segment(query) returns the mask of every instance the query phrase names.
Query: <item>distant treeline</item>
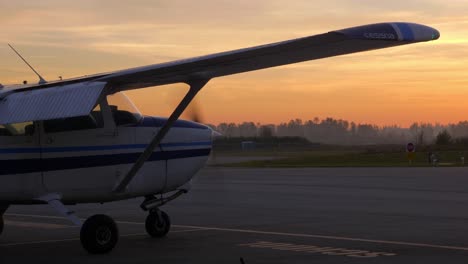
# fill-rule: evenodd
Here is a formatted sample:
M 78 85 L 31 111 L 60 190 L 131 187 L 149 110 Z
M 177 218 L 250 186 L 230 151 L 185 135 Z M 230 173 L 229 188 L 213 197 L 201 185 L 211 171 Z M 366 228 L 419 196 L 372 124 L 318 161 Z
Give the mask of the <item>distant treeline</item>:
M 413 142 L 418 145 L 431 145 L 435 144 L 440 145 L 459 144 L 468 145 L 468 121 L 462 121 L 456 124 L 450 124 L 446 125 L 425 123 L 414 123 L 408 128 L 404 128 L 397 126 L 385 126 L 381 127 L 371 124 L 358 124 L 344 120 L 331 118 L 320 119 L 315 117 L 313 120 L 304 121 L 300 119 L 295 119 L 288 122 L 277 125 L 271 124 L 264 125 L 252 122 L 244 122 L 240 124 L 230 123 L 222 123 L 218 125 L 208 125 L 222 134 L 222 137 L 229 138 L 257 138 L 280 137 L 299 137 L 304 138 L 311 142 L 323 144 L 340 145 L 364 145 L 387 144 L 405 144 L 409 142 Z

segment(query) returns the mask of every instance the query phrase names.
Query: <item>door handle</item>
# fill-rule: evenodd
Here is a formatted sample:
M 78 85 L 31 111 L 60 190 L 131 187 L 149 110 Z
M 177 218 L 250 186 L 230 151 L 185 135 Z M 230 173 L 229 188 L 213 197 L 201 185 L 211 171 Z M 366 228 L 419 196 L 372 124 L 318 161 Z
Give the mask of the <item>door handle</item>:
M 48 144 L 52 144 L 54 141 L 54 139 L 49 137 L 49 138 L 46 139 L 46 143 Z

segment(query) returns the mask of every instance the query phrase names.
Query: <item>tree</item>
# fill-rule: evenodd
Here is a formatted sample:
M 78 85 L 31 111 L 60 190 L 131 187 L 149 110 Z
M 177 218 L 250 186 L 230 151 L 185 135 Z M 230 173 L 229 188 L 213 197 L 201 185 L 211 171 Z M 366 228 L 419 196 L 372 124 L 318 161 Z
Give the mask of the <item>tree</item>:
M 418 132 L 416 144 L 422 146 L 420 145 L 424 145 L 424 130 L 422 130 Z
M 238 125 L 239 135 L 242 137 L 253 137 L 257 136 L 257 127 L 254 122 L 243 122 L 243 123 Z
M 263 138 L 271 138 L 273 135 L 273 129 L 271 125 L 262 125 L 260 128 L 260 137 Z
M 436 144 L 439 145 L 447 145 L 451 143 L 452 139 L 451 134 L 450 136 L 449 132 L 445 129 L 439 133 L 436 138 Z

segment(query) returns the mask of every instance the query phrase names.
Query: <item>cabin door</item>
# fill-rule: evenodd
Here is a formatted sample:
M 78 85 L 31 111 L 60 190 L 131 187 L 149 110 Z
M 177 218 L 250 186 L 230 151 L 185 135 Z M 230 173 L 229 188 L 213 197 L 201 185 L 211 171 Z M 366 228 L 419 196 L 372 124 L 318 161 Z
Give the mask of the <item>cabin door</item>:
M 43 180 L 46 191 L 62 194 L 64 199 L 71 200 L 78 199 L 82 200 L 100 198 L 107 196 L 120 176 L 115 164 L 119 162 L 115 157 L 118 145 L 122 143 L 122 135 L 117 135 L 114 124 L 111 117 L 107 117 L 101 102 L 89 115 L 51 120 L 41 121 L 42 130 L 41 143 L 43 154 L 42 158 L 44 166 Z

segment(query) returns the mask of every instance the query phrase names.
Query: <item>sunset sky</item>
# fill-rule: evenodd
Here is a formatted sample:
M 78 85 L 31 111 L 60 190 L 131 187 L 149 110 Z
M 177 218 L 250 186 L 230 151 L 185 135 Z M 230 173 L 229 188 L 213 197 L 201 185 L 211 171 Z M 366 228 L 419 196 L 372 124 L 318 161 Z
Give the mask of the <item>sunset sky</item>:
M 391 1 L 357 0 L 331 0 L 321 1 L 299 0 L 228 0 L 185 1 L 179 0 L 138 0 L 134 1 L 86 0 L 75 1 L 53 0 L 30 1 L 20 0 L 12 1 L 0 0 L 0 84 L 20 83 L 23 79 L 36 83 L 37 78 L 6 45 L 12 43 L 48 81 L 62 76 L 68 78 L 191 57 L 322 33 L 337 29 L 371 23 L 400 21 L 421 23 L 439 29 L 442 37 L 437 41 L 307 62 L 298 64 L 214 79 L 202 90 L 196 102 L 206 123 L 253 121 L 263 123 L 281 123 L 293 118 L 307 119 L 333 117 L 363 123 L 409 126 L 413 121 L 446 123 L 468 120 L 468 21 L 468 0 L 395 0 Z M 185 85 L 174 85 L 127 92 L 144 114 L 168 115 L 186 89 Z

